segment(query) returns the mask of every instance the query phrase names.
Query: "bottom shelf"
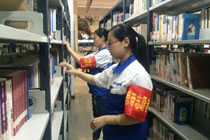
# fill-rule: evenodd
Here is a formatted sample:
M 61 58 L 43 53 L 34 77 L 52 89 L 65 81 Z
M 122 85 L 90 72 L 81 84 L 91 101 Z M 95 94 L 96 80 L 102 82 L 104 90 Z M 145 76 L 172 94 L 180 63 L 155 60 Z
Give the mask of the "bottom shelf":
M 208 138 L 207 138 L 197 131 L 190 126 L 188 125 L 178 125 L 165 117 L 163 113 L 160 112 L 156 109 L 152 107 L 149 107 L 149 111 L 153 114 L 158 118 L 172 130 L 178 135 L 182 138 L 186 140 L 208 140 Z
M 52 122 L 52 140 L 58 140 L 59 139 L 60 131 L 62 123 L 63 117 L 63 111 L 59 111 L 57 112 L 58 111 L 54 112 L 54 120 Z
M 12 137 L 12 140 L 38 140 L 42 139 L 43 136 L 48 122 L 49 120 L 49 114 L 45 113 L 47 114 L 32 114 L 32 116 L 21 128 L 16 135 L 17 136 Z

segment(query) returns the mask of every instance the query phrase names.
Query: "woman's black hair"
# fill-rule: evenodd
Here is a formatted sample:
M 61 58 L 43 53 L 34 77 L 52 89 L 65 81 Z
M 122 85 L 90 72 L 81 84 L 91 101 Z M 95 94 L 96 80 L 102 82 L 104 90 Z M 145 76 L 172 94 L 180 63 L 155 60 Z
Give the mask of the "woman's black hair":
M 102 37 L 103 35 L 105 39 L 105 43 L 107 41 L 108 31 L 106 29 L 102 28 L 97 28 L 99 29 L 95 30 L 94 34 L 98 35 L 100 38 Z
M 112 32 L 115 38 L 116 37 L 119 41 L 123 41 L 125 37 L 128 37 L 130 41 L 130 45 L 129 46 L 131 47 L 132 51 L 136 58 L 144 67 L 148 72 L 149 65 L 148 64 L 149 61 L 148 60 L 149 57 L 148 56 L 147 46 L 144 37 L 136 32 L 132 27 L 127 24 L 118 24 L 110 29 L 109 32 Z

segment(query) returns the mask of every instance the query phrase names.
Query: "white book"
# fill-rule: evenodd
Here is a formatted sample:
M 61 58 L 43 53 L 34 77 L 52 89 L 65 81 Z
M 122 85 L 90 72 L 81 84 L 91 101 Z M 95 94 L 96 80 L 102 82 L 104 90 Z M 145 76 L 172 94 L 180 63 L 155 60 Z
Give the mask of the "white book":
M 7 133 L 8 131 L 7 139 L 10 140 L 12 135 L 12 128 L 13 130 L 12 126 L 13 118 L 12 116 L 13 112 L 13 107 L 12 96 L 13 98 L 12 93 L 12 83 L 11 79 L 7 80 L 6 81 L 6 91 L 7 97 L 6 101 L 7 111 L 7 124 L 8 128 Z

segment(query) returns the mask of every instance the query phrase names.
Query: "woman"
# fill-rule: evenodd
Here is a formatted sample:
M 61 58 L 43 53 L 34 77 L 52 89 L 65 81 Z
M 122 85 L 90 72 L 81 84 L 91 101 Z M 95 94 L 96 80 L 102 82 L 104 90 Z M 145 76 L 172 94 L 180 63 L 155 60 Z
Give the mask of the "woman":
M 131 27 L 125 24 L 115 25 L 109 32 L 108 35 L 108 48 L 113 57 L 117 59 L 120 59 L 120 63 L 112 65 L 112 66 L 100 73 L 95 76 L 83 73 L 78 71 L 70 65 L 64 62 L 59 65 L 68 67 L 67 72 L 74 74 L 78 76 L 89 83 L 107 88 L 110 92 L 108 96 L 108 99 L 106 115 L 99 117 L 93 119 L 91 123 L 91 128 L 95 131 L 103 127 L 104 140 L 147 140 L 146 115 L 150 99 L 152 88 L 152 84 L 151 79 L 149 75 L 146 71 L 144 67 L 146 67 L 145 54 L 146 43 L 143 37 L 135 32 Z
M 90 71 L 89 73 L 94 75 L 101 72 L 107 68 L 112 64 L 112 57 L 110 53 L 107 48 L 106 44 L 108 32 L 107 30 L 100 28 L 101 29 L 97 29 L 94 33 L 94 44 L 98 49 L 98 51 L 94 53 L 88 55 L 84 57 L 85 56 L 81 56 L 72 50 L 68 42 L 66 42 L 66 46 L 69 52 L 80 66 L 83 69 L 90 69 Z M 105 111 L 106 111 L 107 95 L 109 93 L 108 89 L 107 89 L 100 87 L 94 85 L 88 84 L 89 88 L 89 91 L 92 95 L 92 100 L 93 114 L 94 118 L 97 117 L 104 115 Z M 93 133 L 93 140 L 95 140 L 99 139 L 100 135 L 101 129 L 99 129 Z

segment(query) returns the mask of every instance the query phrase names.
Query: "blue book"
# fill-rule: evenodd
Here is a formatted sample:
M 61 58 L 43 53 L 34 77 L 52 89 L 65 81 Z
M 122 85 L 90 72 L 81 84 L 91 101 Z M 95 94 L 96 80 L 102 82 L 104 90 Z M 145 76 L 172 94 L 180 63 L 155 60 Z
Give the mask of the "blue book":
M 177 95 L 174 100 L 175 107 L 174 110 L 174 122 L 180 125 L 183 125 L 191 123 L 192 121 L 193 108 L 194 98 L 193 98 L 189 96 L 187 96 Z
M 199 39 L 200 23 L 200 15 L 196 14 L 189 14 L 183 13 L 185 14 L 181 14 L 181 17 L 183 21 L 183 29 L 182 38 L 181 36 L 180 40 L 194 40 Z

